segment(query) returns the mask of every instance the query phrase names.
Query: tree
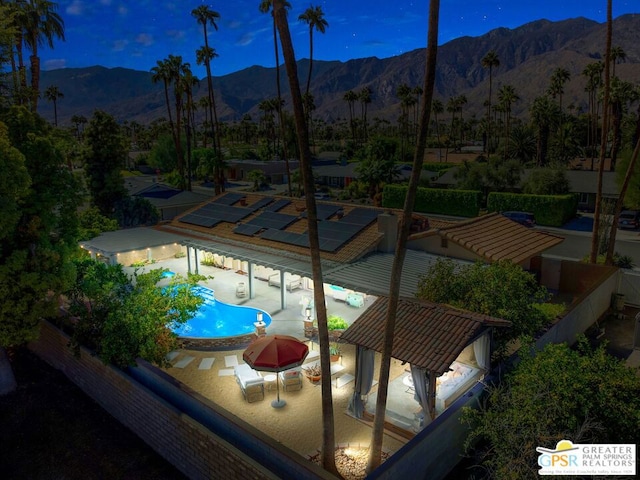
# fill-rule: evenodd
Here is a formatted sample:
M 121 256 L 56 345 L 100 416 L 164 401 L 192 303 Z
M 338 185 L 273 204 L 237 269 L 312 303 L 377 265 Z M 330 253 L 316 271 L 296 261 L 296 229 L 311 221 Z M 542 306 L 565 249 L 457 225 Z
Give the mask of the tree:
M 343 99 L 347 102 L 349 110 L 349 122 L 351 133 L 352 139 L 355 143 L 356 137 L 354 118 L 355 113 L 354 110 L 355 101 L 359 98 L 357 94 L 351 90 L 349 90 L 344 94 Z
M 441 161 L 441 150 L 440 129 L 440 125 L 438 115 L 444 113 L 444 106 L 440 100 L 434 99 L 432 102 L 432 111 L 434 118 L 438 147 L 438 161 Z
M 362 137 L 365 142 L 368 140 L 367 114 L 368 106 L 372 101 L 372 92 L 369 86 L 364 86 L 357 96 L 361 104 L 361 115 L 362 131 L 363 135 Z
M 587 141 L 591 158 L 591 170 L 593 170 L 594 157 L 596 149 L 595 148 L 598 126 L 598 110 L 597 93 L 602 84 L 602 74 L 604 67 L 603 62 L 596 62 L 587 65 L 582 71 L 582 75 L 586 78 L 587 82 L 585 88 L 588 94 L 588 106 L 589 111 L 588 115 L 589 123 Z
M 504 109 L 506 116 L 504 138 L 504 157 L 509 158 L 509 141 L 511 133 L 511 119 L 512 105 L 521 98 L 516 93 L 515 88 L 511 85 L 503 85 L 498 92 L 498 100 Z
M 313 281 L 315 285 L 322 285 L 323 280 L 318 231 L 318 218 L 314 190 L 314 185 L 308 137 L 308 133 L 300 89 L 295 56 L 287 19 L 286 4 L 285 0 L 273 0 L 273 17 L 279 33 L 280 37 L 291 94 L 294 113 L 295 127 L 300 153 L 300 168 L 302 172 L 308 223 L 308 231 Z M 333 474 L 338 474 L 335 462 L 335 439 L 333 405 L 331 389 L 331 379 L 329 375 L 323 375 L 321 381 L 323 434 L 321 455 L 323 468 Z M 329 343 L 326 306 L 323 289 L 319 288 L 313 290 L 318 324 L 318 340 L 320 352 L 320 360 L 323 370 L 329 371 L 330 366 Z
M 11 185 L 1 182 L 3 209 L 0 234 L 0 347 L 18 346 L 37 337 L 39 324 L 42 318 L 50 317 L 57 312 L 59 294 L 65 289 L 74 276 L 69 260 L 77 247 L 77 209 L 80 202 L 80 185 L 66 166 L 60 151 L 55 146 L 45 122 L 24 107 L 13 106 L 0 119 L 5 122 L 6 128 L 0 126 L 0 163 L 2 167 L 15 169 L 8 175 L 1 178 L 11 178 Z
M 418 136 L 413 160 L 412 171 L 405 199 L 391 274 L 388 305 L 385 320 L 384 339 L 379 377 L 379 385 L 369 458 L 367 465 L 367 473 L 372 472 L 381 463 L 381 457 L 388 388 L 393 347 L 397 305 L 399 301 L 400 286 L 403 266 L 406 255 L 406 248 L 410 230 L 412 216 L 423 164 L 434 88 L 438 43 L 439 10 L 440 6 L 439 0 L 430 0 L 428 23 L 428 31 L 423 89 L 424 95 L 421 103 Z M 435 391 L 435 378 L 430 380 L 431 391 Z
M 285 145 L 284 138 L 284 120 L 282 107 L 283 103 L 281 91 L 280 76 L 279 47 L 278 49 L 278 35 L 275 16 L 275 5 L 273 0 L 261 0 L 259 7 L 260 13 L 269 13 L 271 10 L 272 20 L 274 45 L 276 72 L 277 102 L 278 111 L 279 115 L 280 133 L 283 140 L 283 145 Z M 288 189 L 289 196 L 292 196 L 291 179 L 291 175 L 288 154 L 287 156 L 286 146 L 283 153 L 287 175 Z M 288 1 L 283 0 L 282 5 L 286 16 L 286 10 L 291 9 L 291 5 Z
M 127 195 L 124 186 L 124 181 L 121 173 L 127 154 L 120 127 L 112 116 L 97 109 L 92 117 L 85 132 L 86 138 L 87 150 L 85 159 L 86 165 L 87 184 L 91 195 L 91 203 L 98 208 L 101 214 L 112 219 L 117 203 Z
M 44 95 L 47 100 L 53 102 L 54 110 L 54 123 L 56 127 L 58 126 L 57 113 L 57 100 L 64 97 L 64 93 L 60 92 L 57 86 L 51 85 L 45 91 Z
M 508 376 L 503 386 L 491 386 L 485 406 L 480 410 L 467 409 L 462 418 L 472 431 L 465 442 L 468 448 L 479 442 L 479 449 L 475 456 L 490 478 L 535 478 L 539 471 L 537 446 L 552 448 L 562 439 L 569 439 L 576 443 L 635 443 L 640 425 L 640 379 L 633 370 L 605 352 L 603 347 L 592 350 L 584 339 L 578 342 L 577 350 L 563 344 L 549 344 L 534 356 L 524 347 L 521 362 Z
M 198 64 L 204 63 L 206 68 L 207 78 L 208 106 L 210 110 L 210 116 L 213 132 L 214 149 L 217 154 L 221 155 L 221 147 L 215 97 L 213 86 L 210 61 L 217 56 L 214 49 L 209 47 L 207 30 L 207 26 L 210 25 L 217 31 L 218 27 L 216 22 L 220 19 L 220 14 L 205 5 L 200 5 L 191 12 L 192 16 L 203 26 L 203 31 L 205 46 L 197 51 L 198 60 Z M 224 185 L 221 186 L 216 183 L 216 195 L 224 191 Z
M 451 259 L 439 260 L 419 281 L 416 297 L 433 302 L 448 304 L 474 312 L 508 320 L 512 322 L 511 328 L 497 334 L 500 342 L 499 348 L 504 348 L 507 341 L 526 335 L 534 335 L 544 323 L 546 317 L 539 308 L 540 304 L 547 300 L 548 294 L 545 288 L 538 285 L 534 275 L 524 270 L 520 266 L 509 261 L 500 261 L 487 265 L 480 262 L 465 266 L 457 266 Z
M 635 89 L 632 83 L 620 80 L 618 77 L 612 77 L 610 88 L 611 121 L 611 128 L 613 136 L 610 157 L 610 171 L 615 171 L 616 162 L 618 153 L 621 147 L 622 139 L 622 125 L 623 115 L 627 112 L 629 102 L 637 100 L 640 96 L 639 92 Z
M 365 152 L 365 156 L 358 164 L 356 168 L 358 179 L 368 185 L 370 198 L 379 206 L 381 205 L 381 194 L 382 188 L 385 183 L 390 183 L 399 176 L 399 170 L 396 164 L 397 152 L 397 143 L 393 140 L 377 138 L 372 140 L 366 148 Z
M 305 94 L 309 94 L 313 63 L 313 31 L 315 30 L 323 34 L 325 33 L 326 29 L 329 25 L 324 16 L 321 6 L 311 6 L 306 9 L 303 13 L 299 15 L 298 19 L 306 23 L 309 28 L 310 51 L 309 64 L 309 69 L 307 78 Z
M 557 105 L 550 101 L 549 97 L 545 95 L 535 99 L 530 109 L 530 113 L 532 118 L 532 122 L 537 128 L 537 159 L 536 157 L 537 166 L 545 166 L 548 162 L 547 154 L 550 134 L 552 126 L 557 123 L 559 109 Z
M 626 53 L 620 45 L 612 47 L 611 52 L 611 61 L 612 71 L 611 76 L 616 77 L 615 71 L 615 67 L 618 62 L 624 63 L 627 57 Z
M 493 50 L 491 50 L 482 58 L 481 63 L 482 67 L 489 69 L 489 88 L 487 110 L 487 152 L 489 155 L 492 151 L 491 144 L 492 146 L 491 133 L 491 116 L 492 94 L 492 85 L 493 69 L 498 67 L 500 63 L 497 53 Z
M 253 191 L 260 191 L 260 187 L 266 180 L 266 176 L 261 169 L 255 169 L 247 172 L 247 179 L 253 183 Z
M 542 195 L 561 195 L 569 193 L 570 185 L 566 174 L 566 170 L 562 168 L 550 168 L 549 167 L 532 170 L 529 176 L 522 186 L 523 193 L 527 194 Z
M 54 46 L 53 41 L 54 37 L 64 40 L 64 22 L 62 18 L 56 11 L 58 6 L 56 3 L 46 0 L 29 0 L 23 4 L 24 12 L 24 40 L 27 46 L 31 51 L 30 61 L 31 65 L 31 108 L 32 112 L 36 112 L 39 95 L 40 63 L 40 59 L 38 55 L 38 47 L 46 43 L 51 49 Z
M 607 22 L 604 73 L 605 74 L 604 85 L 603 115 L 600 153 L 599 158 L 598 179 L 597 184 L 593 228 L 591 241 L 590 258 L 590 263 L 596 263 L 599 247 L 598 237 L 600 229 L 601 214 L 603 199 L 602 189 L 603 181 L 604 166 L 606 155 L 606 149 L 608 137 L 608 128 L 610 89 L 610 69 L 612 42 L 612 28 L 613 24 L 612 11 L 612 0 L 607 0 Z
M 102 360 L 122 368 L 135 364 L 138 357 L 160 366 L 166 366 L 168 353 L 177 347 L 177 337 L 172 331 L 174 327 L 191 319 L 203 301 L 190 287 L 203 276 L 190 276 L 186 279 L 180 276 L 173 277 L 170 286 L 162 288 L 157 285 L 165 270 L 157 269 L 141 274 L 135 273 L 132 279 L 123 272 L 121 264 L 109 265 L 86 258 L 75 262 L 77 274 L 75 283 L 66 293 L 69 303 L 69 313 L 78 319 L 71 344 L 76 350 L 82 345 L 94 349 Z

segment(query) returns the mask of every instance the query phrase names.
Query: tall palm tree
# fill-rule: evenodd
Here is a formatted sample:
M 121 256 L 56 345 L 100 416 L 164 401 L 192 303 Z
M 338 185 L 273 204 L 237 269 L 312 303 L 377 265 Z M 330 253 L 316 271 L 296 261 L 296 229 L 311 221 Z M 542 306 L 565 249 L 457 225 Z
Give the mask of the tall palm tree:
M 638 92 L 630 82 L 623 81 L 616 77 L 611 77 L 610 97 L 612 128 L 613 139 L 610 156 L 610 170 L 614 172 L 617 160 L 617 154 L 620 148 L 622 137 L 622 119 L 625 112 L 627 111 L 629 102 L 638 100 Z
M 589 123 L 587 143 L 589 147 L 591 158 L 591 169 L 593 171 L 595 151 L 595 145 L 598 127 L 598 100 L 597 93 L 602 84 L 602 73 L 605 65 L 601 62 L 595 62 L 587 65 L 583 70 L 582 74 L 587 80 L 585 90 L 588 94 L 588 99 L 589 111 L 588 115 Z
M 172 81 L 172 77 L 168 60 L 164 59 L 165 60 L 158 60 L 155 67 L 151 68 L 152 77 L 151 79 L 153 83 L 157 83 L 162 82 L 164 87 L 165 101 L 167 109 L 169 125 L 176 152 L 178 143 L 176 138 L 172 112 L 169 94 L 169 88 Z
M 207 86 L 211 121 L 213 132 L 213 139 L 214 150 L 217 155 L 222 155 L 218 122 L 211 70 L 211 60 L 217 56 L 214 49 L 209 47 L 207 30 L 207 26 L 211 25 L 217 32 L 218 28 L 217 22 L 220 18 L 220 14 L 205 5 L 200 5 L 190 13 L 203 27 L 204 42 L 205 42 L 204 48 L 200 49 L 200 53 L 196 52 L 199 61 L 204 62 L 206 68 L 207 78 Z M 216 195 L 224 191 L 224 185 L 219 185 L 216 178 L 215 187 Z
M 36 113 L 39 95 L 40 65 L 40 59 L 38 55 L 38 48 L 46 43 L 50 48 L 54 47 L 53 38 L 58 38 L 64 41 L 64 22 L 62 18 L 56 11 L 58 7 L 56 3 L 45 0 L 29 0 L 24 5 L 25 11 L 24 40 L 31 53 L 30 59 L 31 69 L 31 111 Z
M 558 106 L 545 95 L 535 99 L 531 106 L 530 111 L 532 122 L 537 128 L 537 166 L 546 166 L 547 162 L 547 157 L 549 138 L 552 127 L 557 120 L 558 116 Z
M 505 140 L 504 154 L 505 160 L 509 154 L 508 149 L 510 136 L 512 105 L 521 98 L 516 93 L 515 88 L 511 85 L 503 85 L 498 92 L 498 99 L 504 108 L 505 114 L 505 132 L 504 136 Z
M 278 41 L 278 35 L 274 13 L 271 9 L 275 10 L 274 1 L 272 0 L 261 0 L 259 7 L 259 11 L 264 14 L 271 12 L 274 44 L 276 71 L 276 78 L 277 96 L 279 104 L 281 104 L 282 94 L 281 94 L 280 71 L 280 67 Z M 288 192 L 289 196 L 292 196 L 291 174 L 288 157 L 285 146 L 285 150 L 283 151 L 285 162 L 285 166 L 287 174 L 288 188 Z M 284 121 L 283 110 L 279 108 L 279 121 L 281 134 L 284 136 Z M 291 4 L 288 1 L 284 0 L 281 2 L 284 13 L 291 8 Z M 282 144 L 287 145 L 283 138 Z
M 358 93 L 358 98 L 361 104 L 361 121 L 362 125 L 363 141 L 366 142 L 368 138 L 367 114 L 368 106 L 372 101 L 371 97 L 372 93 L 370 87 L 366 86 Z
M 560 113 L 560 126 L 564 123 L 562 104 L 562 99 L 564 92 L 564 87 L 566 83 L 571 77 L 570 71 L 563 67 L 557 67 L 554 71 L 551 77 L 550 88 L 549 86 L 548 93 L 554 98 L 558 97 Z M 560 143 L 561 149 L 560 154 L 563 159 L 564 157 L 564 128 L 560 128 Z
M 622 47 L 618 45 L 613 47 L 612 46 L 611 55 L 612 77 L 615 77 L 615 67 L 619 60 L 623 64 L 627 58 L 626 53 Z
M 610 70 L 612 43 L 612 27 L 613 23 L 612 16 L 612 0 L 607 0 L 607 20 L 605 53 L 604 78 L 603 123 L 599 160 L 597 189 L 596 194 L 594 218 L 591 242 L 590 258 L 589 259 L 590 263 L 596 263 L 599 249 L 598 239 L 600 232 L 600 221 L 602 205 L 602 187 L 608 132 L 605 126 L 608 126 L 610 87 L 610 78 L 611 74 Z
M 437 99 L 433 99 L 431 107 L 434 118 L 435 125 L 436 129 L 436 133 L 438 145 L 438 160 L 441 161 L 441 149 L 440 130 L 440 126 L 439 122 L 438 115 L 444 113 L 444 106 L 442 102 Z
M 57 99 L 64 98 L 64 94 L 61 92 L 57 86 L 51 85 L 45 90 L 44 95 L 47 100 L 53 102 L 54 110 L 54 123 L 56 127 L 58 126 L 57 111 Z
M 179 84 L 178 86 L 184 93 L 186 97 L 182 114 L 184 119 L 184 124 L 186 140 L 187 154 L 186 164 L 187 170 L 187 190 L 191 192 L 192 188 L 191 180 L 192 174 L 191 164 L 192 158 L 192 140 L 194 132 L 194 113 L 196 106 L 193 97 L 193 89 L 200 81 L 193 75 L 188 63 L 183 65 L 181 73 L 178 79 Z
M 405 260 L 407 240 L 409 235 L 414 205 L 422 169 L 435 81 L 435 72 L 437 56 L 439 13 L 440 0 L 431 0 L 429 10 L 428 33 L 424 82 L 419 134 L 414 155 L 412 172 L 405 200 L 391 275 L 388 305 L 385 319 L 384 336 L 375 414 L 370 451 L 367 468 L 367 474 L 371 472 L 381 464 L 381 458 L 391 360 L 393 349 L 394 333 L 396 321 L 396 312 L 398 304 L 403 265 Z M 436 379 L 430 376 L 428 380 L 431 392 L 435 392 Z M 433 416 L 433 411 L 423 413 Z
M 355 114 L 354 109 L 355 101 L 358 99 L 358 95 L 354 91 L 350 90 L 344 94 L 343 99 L 348 103 L 350 121 L 349 123 L 352 136 L 352 140 L 355 141 L 356 139 L 354 116 Z
M 311 6 L 306 9 L 303 13 L 299 15 L 298 19 L 306 23 L 309 27 L 310 51 L 309 69 L 307 78 L 305 94 L 308 94 L 310 89 L 310 83 L 312 74 L 313 60 L 313 31 L 315 30 L 323 34 L 325 33 L 326 29 L 329 25 L 327 21 L 324 18 L 324 13 L 320 6 Z
M 314 185 L 307 129 L 297 71 L 297 66 L 287 19 L 286 4 L 285 0 L 273 0 L 273 15 L 280 37 L 291 94 L 293 107 L 296 131 L 300 154 L 300 164 L 305 192 L 305 202 L 307 209 L 308 231 L 312 269 L 312 274 L 314 285 L 321 286 L 323 282 L 318 231 L 318 219 L 314 191 Z M 321 376 L 322 402 L 323 436 L 321 455 L 323 468 L 333 474 L 338 475 L 335 459 L 335 437 L 333 407 L 330 375 Z M 314 288 L 314 301 L 317 311 L 319 345 L 321 369 L 328 372 L 330 368 L 329 342 L 326 307 L 323 288 Z
M 492 83 L 493 69 L 498 67 L 500 63 L 497 53 L 493 50 L 491 50 L 482 58 L 481 63 L 482 67 L 489 69 L 489 89 L 487 109 L 487 154 L 492 153 L 491 124 L 491 116 L 492 94 Z

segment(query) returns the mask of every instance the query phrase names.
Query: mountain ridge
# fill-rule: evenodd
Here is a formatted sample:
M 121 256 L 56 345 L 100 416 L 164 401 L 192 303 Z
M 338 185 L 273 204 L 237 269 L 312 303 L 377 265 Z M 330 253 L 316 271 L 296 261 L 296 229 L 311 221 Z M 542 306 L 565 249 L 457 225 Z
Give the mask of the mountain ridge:
M 464 94 L 468 100 L 464 115 L 484 116 L 488 87 L 488 70 L 481 66 L 481 59 L 491 50 L 496 51 L 501 65 L 493 70 L 494 96 L 502 84 L 513 84 L 521 100 L 514 105 L 514 115 L 525 114 L 532 99 L 544 93 L 554 68 L 561 65 L 569 70 L 572 77 L 565 87 L 563 104 L 585 109 L 584 79 L 579 75 L 588 63 L 602 59 L 603 55 L 606 24 L 581 17 L 554 22 L 546 19 L 535 20 L 512 29 L 500 27 L 478 37 L 463 36 L 439 46 L 435 96 L 445 104 L 449 97 Z M 374 56 L 343 61 L 314 60 L 311 88 L 316 106 L 313 116 L 331 122 L 348 117 L 348 107 L 342 96 L 349 90 L 359 91 L 366 86 L 372 90 L 372 102 L 368 107 L 368 116 L 395 121 L 400 111 L 396 90 L 402 82 L 412 87 L 421 86 L 424 72 L 425 48 L 419 48 L 400 55 L 381 59 Z M 68 125 L 73 114 L 90 117 L 94 109 L 102 109 L 115 116 L 119 121 L 132 120 L 145 124 L 166 115 L 163 85 L 151 82 L 152 73 L 116 67 L 112 68 L 93 66 L 84 68 L 68 68 L 42 72 L 41 89 L 55 84 L 65 96 L 58 101 L 59 124 Z M 219 120 L 224 121 L 238 121 L 247 113 L 256 121 L 261 114 L 257 106 L 262 100 L 276 97 L 275 68 L 254 65 L 226 75 L 213 77 Z M 625 80 L 634 81 L 640 77 L 640 46 L 633 32 L 640 31 L 640 14 L 626 14 L 614 19 L 614 45 L 621 45 L 627 55 L 626 62 L 616 65 L 616 73 Z M 52 103 L 41 101 L 39 111 L 48 120 L 54 119 Z M 309 59 L 299 59 L 298 73 L 302 83 L 308 73 Z M 285 106 L 290 104 L 285 68 L 280 67 Z M 206 81 L 202 81 L 193 94 L 196 99 L 206 95 Z

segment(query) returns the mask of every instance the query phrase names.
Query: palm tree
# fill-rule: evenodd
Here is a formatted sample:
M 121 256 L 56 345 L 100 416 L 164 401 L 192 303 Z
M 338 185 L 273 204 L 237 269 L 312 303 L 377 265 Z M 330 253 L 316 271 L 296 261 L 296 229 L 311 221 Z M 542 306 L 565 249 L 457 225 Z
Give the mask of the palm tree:
M 312 74 L 313 58 L 313 31 L 316 30 L 321 33 L 324 34 L 329 24 L 324 18 L 324 13 L 320 6 L 310 6 L 297 18 L 301 21 L 305 22 L 309 27 L 310 51 L 309 69 L 308 74 L 305 93 L 308 94 L 310 89 L 310 83 Z
M 187 190 L 192 191 L 191 179 L 192 175 L 191 163 L 192 157 L 192 142 L 194 123 L 194 111 L 196 107 L 193 98 L 193 87 L 199 84 L 199 80 L 192 74 L 189 63 L 183 65 L 180 77 L 178 79 L 179 84 L 177 88 L 180 88 L 184 93 L 186 97 L 186 101 L 184 104 L 184 110 L 182 113 L 184 117 L 187 153 Z
M 620 46 L 612 47 L 611 53 L 612 77 L 615 77 L 615 67 L 619 59 L 620 63 L 624 63 L 627 57 L 624 49 Z
M 57 86 L 51 85 L 45 90 L 44 95 L 47 100 L 53 102 L 54 110 L 54 123 L 56 127 L 58 126 L 57 113 L 57 100 L 64 97 L 64 93 L 60 92 Z
M 440 0 L 430 0 L 429 21 L 424 82 L 419 133 L 415 150 L 411 177 L 405 199 L 399 235 L 396 245 L 396 250 L 391 275 L 388 305 L 385 320 L 384 337 L 375 414 L 367 473 L 371 472 L 380 465 L 381 458 L 391 360 L 393 349 L 394 333 L 396 321 L 396 312 L 398 303 L 403 264 L 405 260 L 407 240 L 409 235 L 414 204 L 422 169 L 435 81 L 435 74 L 437 55 L 439 12 Z M 432 375 L 428 377 L 430 392 L 435 392 L 436 380 Z M 433 416 L 435 405 L 432 398 L 429 403 L 431 411 L 423 413 Z
M 76 131 L 76 137 L 79 141 L 81 137 L 82 136 L 81 125 L 86 125 L 87 121 L 86 117 L 79 115 L 73 115 L 71 118 L 71 122 L 74 126 Z
M 491 137 L 491 115 L 492 93 L 492 80 L 493 68 L 497 68 L 500 64 L 497 54 L 494 50 L 490 50 L 482 59 L 481 64 L 483 68 L 488 68 L 489 72 L 489 90 L 487 110 L 487 154 L 490 154 L 492 150 Z
M 273 15 L 280 37 L 291 94 L 294 113 L 295 124 L 300 154 L 300 164 L 305 192 L 305 203 L 307 208 L 308 232 L 314 286 L 323 284 L 318 228 L 318 219 L 315 198 L 313 194 L 314 188 L 313 176 L 308 138 L 308 133 L 300 89 L 295 56 L 287 19 L 286 6 L 285 0 L 273 0 Z M 322 400 L 323 437 L 321 454 L 323 468 L 334 475 L 338 475 L 335 459 L 335 437 L 333 407 L 330 375 L 323 375 L 321 379 Z M 315 288 L 314 293 L 314 301 L 317 311 L 319 345 L 321 366 L 323 370 L 328 371 L 330 367 L 329 342 L 326 307 L 323 288 Z
M 589 147 L 591 158 L 591 170 L 593 170 L 594 157 L 595 153 L 595 144 L 598 127 L 598 111 L 597 94 L 599 89 L 602 84 L 602 74 L 604 67 L 603 62 L 594 62 L 586 66 L 582 71 L 582 75 L 586 77 L 587 81 L 585 89 L 588 94 L 588 98 L 589 112 L 588 116 L 589 120 L 588 136 L 587 143 Z
M 521 98 L 516 93 L 515 88 L 511 85 L 503 85 L 498 92 L 498 100 L 504 108 L 505 114 L 505 132 L 504 136 L 505 140 L 505 145 L 504 158 L 507 159 L 509 154 L 508 149 L 510 136 L 511 122 L 511 117 L 512 105 Z
M 167 109 L 169 125 L 176 152 L 178 148 L 178 141 L 176 137 L 169 95 L 169 87 L 172 81 L 172 76 L 168 59 L 161 60 L 163 61 L 158 60 L 156 66 L 151 69 L 152 77 L 152 82 L 155 83 L 162 82 L 164 87 L 165 99 Z
M 622 119 L 624 114 L 627 110 L 628 103 L 638 99 L 638 93 L 633 84 L 621 80 L 617 77 L 612 77 L 610 88 L 610 99 L 612 123 L 612 128 L 613 138 L 610 156 L 610 170 L 615 171 L 617 158 L 617 154 L 620 148 L 622 137 Z
M 595 205 L 593 229 L 591 238 L 590 263 L 596 263 L 599 249 L 600 220 L 602 205 L 602 187 L 608 132 L 605 128 L 608 124 L 610 89 L 610 70 L 612 43 L 612 0 L 607 0 L 607 22 L 604 73 L 604 91 L 602 132 L 601 139 L 601 144 L 599 157 L 598 178 Z
M 196 52 L 198 65 L 203 61 L 206 67 L 207 79 L 207 86 L 209 102 L 211 123 L 213 131 L 213 140 L 214 150 L 217 155 L 222 155 L 218 121 L 216 108 L 215 97 L 212 80 L 211 68 L 210 64 L 211 60 L 217 56 L 215 49 L 209 47 L 208 41 L 207 26 L 211 25 L 217 32 L 218 28 L 216 21 L 220 20 L 220 14 L 205 5 L 201 5 L 191 11 L 191 15 L 197 20 L 197 23 L 202 25 L 205 45 Z M 216 195 L 224 191 L 224 184 L 220 186 L 216 179 L 215 186 Z
M 537 166 L 545 166 L 547 163 L 547 157 L 549 138 L 552 126 L 555 123 L 558 116 L 558 106 L 550 100 L 547 95 L 536 98 L 531 106 L 530 111 L 532 122 L 537 128 Z
M 46 43 L 52 49 L 54 45 L 53 43 L 54 37 L 64 40 L 64 22 L 62 18 L 56 11 L 58 7 L 56 3 L 45 0 L 29 0 L 24 5 L 25 11 L 24 40 L 31 53 L 30 59 L 31 67 L 31 111 L 36 113 L 39 94 L 40 66 L 40 59 L 38 55 L 38 47 Z
M 259 6 L 259 11 L 262 13 L 269 13 L 271 10 L 275 58 L 276 70 L 276 76 L 277 98 L 280 105 L 282 96 L 281 92 L 280 75 L 280 68 L 278 42 L 278 37 L 274 13 L 271 8 L 275 8 L 273 0 L 262 0 Z M 284 146 L 285 150 L 283 151 L 287 175 L 288 187 L 288 192 L 289 196 L 292 196 L 291 175 L 288 156 L 286 150 L 286 146 Z M 280 132 L 284 137 L 284 121 L 283 110 L 279 109 L 279 116 Z M 286 10 L 291 8 L 290 2 L 283 0 L 281 5 L 286 16 Z M 282 137 L 282 145 L 287 144 Z
M 440 130 L 440 126 L 438 118 L 438 115 L 444 113 L 444 106 L 442 102 L 437 99 L 433 99 L 431 107 L 434 118 L 435 125 L 436 129 L 436 133 L 438 145 L 438 160 L 441 161 L 441 149 Z
M 554 98 L 557 96 L 559 100 L 560 118 L 560 123 L 562 126 L 563 122 L 562 97 L 564 93 L 564 86 L 571 76 L 570 72 L 565 67 L 557 67 L 554 71 L 551 77 L 550 88 L 549 86 L 548 93 Z M 561 157 L 564 157 L 564 129 L 560 127 L 560 141 L 561 149 L 560 153 Z
M 368 86 L 364 86 L 357 96 L 361 103 L 361 121 L 362 125 L 363 141 L 366 142 L 368 137 L 367 119 L 367 115 L 368 105 L 372 102 L 371 95 L 372 94 L 371 90 Z
M 352 140 L 355 141 L 356 139 L 354 119 L 354 106 L 355 102 L 358 98 L 357 94 L 351 90 L 349 90 L 344 94 L 343 99 L 348 103 L 350 122 L 350 127 L 352 136 Z

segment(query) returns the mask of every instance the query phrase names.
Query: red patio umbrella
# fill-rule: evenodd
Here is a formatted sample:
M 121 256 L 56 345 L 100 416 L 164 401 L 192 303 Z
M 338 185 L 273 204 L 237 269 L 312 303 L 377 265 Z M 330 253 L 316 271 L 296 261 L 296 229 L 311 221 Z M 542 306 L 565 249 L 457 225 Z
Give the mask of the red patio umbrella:
M 276 372 L 277 396 L 277 400 L 272 402 L 272 406 L 278 408 L 283 406 L 287 403 L 280 400 L 279 393 L 279 385 L 278 372 L 299 366 L 303 363 L 307 356 L 309 350 L 306 344 L 291 336 L 283 335 L 266 335 L 257 339 L 248 346 L 243 354 L 243 360 L 252 368 L 256 370 L 263 371 Z

